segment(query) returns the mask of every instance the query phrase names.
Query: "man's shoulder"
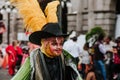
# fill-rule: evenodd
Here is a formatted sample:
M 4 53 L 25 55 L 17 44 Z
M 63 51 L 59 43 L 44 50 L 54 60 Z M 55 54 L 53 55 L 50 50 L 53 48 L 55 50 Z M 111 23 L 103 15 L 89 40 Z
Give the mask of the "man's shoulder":
M 40 49 L 38 48 L 35 49 L 30 52 L 30 59 L 32 59 L 39 53 Z
M 32 55 L 36 53 L 41 49 L 37 48 L 33 50 L 30 52 L 30 56 L 32 53 Z

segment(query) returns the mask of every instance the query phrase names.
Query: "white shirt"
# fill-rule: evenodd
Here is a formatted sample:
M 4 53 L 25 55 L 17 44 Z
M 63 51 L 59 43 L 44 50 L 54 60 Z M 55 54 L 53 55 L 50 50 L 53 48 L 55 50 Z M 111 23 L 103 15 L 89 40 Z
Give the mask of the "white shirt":
M 117 45 L 113 42 L 111 40 L 109 44 L 104 43 L 105 47 L 107 51 L 111 51 L 111 50 L 114 48 L 112 47 Z
M 79 45 L 75 42 L 71 40 L 69 40 L 65 42 L 63 46 L 63 50 L 64 49 L 67 51 L 75 58 L 80 56 L 81 50 L 79 47 Z
M 99 44 L 99 46 L 98 46 L 100 50 L 103 54 L 105 54 L 107 50 L 106 49 L 104 45 L 103 44 Z
M 83 51 L 81 55 L 80 55 L 82 59 L 82 62 L 81 63 L 85 64 L 89 64 L 90 63 L 90 59 L 88 51 L 84 50 Z

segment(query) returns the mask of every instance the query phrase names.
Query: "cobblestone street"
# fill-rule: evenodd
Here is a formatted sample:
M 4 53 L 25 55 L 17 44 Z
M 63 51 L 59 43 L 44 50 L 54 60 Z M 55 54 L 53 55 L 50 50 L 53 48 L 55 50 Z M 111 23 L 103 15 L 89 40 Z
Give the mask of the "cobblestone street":
M 0 69 L 0 80 L 10 80 L 12 78 L 8 73 L 8 69 Z

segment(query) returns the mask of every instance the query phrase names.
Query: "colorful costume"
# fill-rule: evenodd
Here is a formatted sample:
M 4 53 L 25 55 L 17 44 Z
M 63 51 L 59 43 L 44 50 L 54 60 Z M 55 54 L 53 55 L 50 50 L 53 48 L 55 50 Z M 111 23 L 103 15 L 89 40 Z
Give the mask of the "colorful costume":
M 62 45 L 65 37 L 69 36 L 68 35 L 62 33 L 59 21 L 59 9 L 58 9 L 60 5 L 58 4 L 60 4 L 59 0 L 40 0 L 11 0 L 12 3 L 18 8 L 20 13 L 22 14 L 24 22 L 25 22 L 25 27 L 27 31 L 31 32 L 30 37 L 29 35 L 29 40 L 31 43 L 36 44 L 40 46 L 40 49 L 33 50 L 31 54 L 30 52 L 30 57 L 28 57 L 25 63 L 17 73 L 12 79 L 13 80 L 66 80 L 65 77 L 65 73 L 64 62 L 62 54 Z M 38 1 L 39 1 L 39 5 L 38 2 Z

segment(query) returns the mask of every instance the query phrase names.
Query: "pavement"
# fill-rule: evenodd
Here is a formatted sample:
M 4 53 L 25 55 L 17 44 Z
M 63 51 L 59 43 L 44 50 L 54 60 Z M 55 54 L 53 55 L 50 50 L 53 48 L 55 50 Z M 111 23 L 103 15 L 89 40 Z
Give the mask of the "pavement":
M 9 80 L 13 77 L 8 74 L 8 69 L 0 69 L 0 80 Z

